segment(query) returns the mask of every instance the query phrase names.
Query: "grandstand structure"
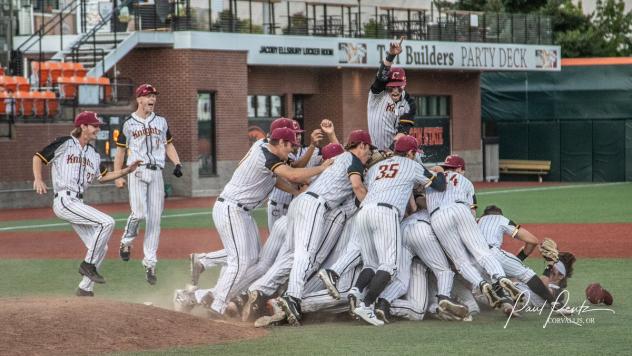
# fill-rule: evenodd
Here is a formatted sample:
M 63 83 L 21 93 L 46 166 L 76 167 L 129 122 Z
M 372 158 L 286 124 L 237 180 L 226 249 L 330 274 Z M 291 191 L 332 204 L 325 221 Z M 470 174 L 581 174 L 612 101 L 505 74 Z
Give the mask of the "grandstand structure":
M 482 165 L 480 76 L 483 71 L 560 71 L 560 47 L 554 45 L 550 19 L 534 14 L 480 13 L 439 10 L 429 1 L 395 1 L 341 0 L 296 1 L 274 0 L 114 0 L 110 2 L 87 0 L 42 0 L 15 7 L 1 6 L 3 52 L 0 57 L 0 163 L 4 168 L 0 182 L 0 200 L 24 206 L 48 204 L 47 198 L 32 199 L 30 158 L 43 143 L 70 132 L 73 115 L 81 110 L 95 110 L 107 122 L 95 144 L 106 162 L 111 162 L 122 121 L 136 108 L 132 89 L 143 83 L 151 83 L 160 91 L 156 111 L 167 118 L 185 169 L 185 176 L 176 180 L 165 174 L 168 192 L 184 196 L 205 196 L 219 193 L 251 142 L 267 130 L 272 119 L 282 116 L 298 119 L 307 131 L 314 130 L 323 117 L 333 121 L 340 138 L 357 128 L 366 128 L 366 102 L 370 84 L 391 40 L 404 37 L 404 51 L 395 63 L 407 70 L 408 92 L 417 102 L 416 126 L 412 132 L 422 141 L 428 162 L 437 162 L 452 152 L 460 154 L 469 162 L 468 173 L 474 180 L 482 180 Z M 87 197 L 94 202 L 125 199 L 126 194 L 107 184 Z

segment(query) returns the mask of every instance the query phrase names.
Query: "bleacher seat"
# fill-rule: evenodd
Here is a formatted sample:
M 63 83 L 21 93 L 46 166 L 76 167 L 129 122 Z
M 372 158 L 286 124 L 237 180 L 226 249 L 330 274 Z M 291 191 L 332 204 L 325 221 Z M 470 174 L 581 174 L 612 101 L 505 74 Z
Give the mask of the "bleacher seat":
M 46 115 L 46 99 L 45 94 L 44 92 L 36 91 L 32 91 L 34 92 L 30 92 L 33 99 L 33 103 L 34 113 L 36 117 L 45 117 Z
M 46 63 L 48 63 L 50 79 L 51 85 L 55 85 L 57 82 L 57 78 L 61 76 L 62 76 L 63 63 L 61 62 L 50 61 Z
M 62 70 L 62 76 L 69 77 L 76 76 L 75 69 L 75 63 L 73 62 L 63 62 L 62 64 L 61 62 Z
M 82 63 L 74 62 L 72 62 L 74 67 L 74 75 L 78 77 L 82 77 L 86 76 L 87 72 Z
M 5 91 L 0 90 L 0 115 L 2 115 L 13 114 L 15 105 L 15 100 L 13 94 Z
M 111 102 L 112 100 L 112 90 L 111 86 L 110 79 L 106 77 L 99 77 L 98 80 L 98 84 L 103 87 L 101 91 L 102 95 L 101 96 L 105 102 Z
M 59 102 L 54 92 L 50 91 L 46 91 L 42 93 L 44 98 L 45 98 L 48 117 L 53 117 L 57 115 L 59 111 Z
M 16 82 L 17 91 L 29 91 L 30 89 L 30 85 L 27 79 L 27 78 L 20 76 L 16 76 L 12 77 L 16 80 Z
M 16 92 L 17 90 L 17 80 L 15 77 L 11 76 L 0 76 L 0 87 L 2 87 L 7 91 L 12 92 Z
M 34 79 L 38 82 L 40 86 L 47 86 L 50 74 L 50 67 L 49 62 L 42 62 L 32 61 L 31 64 L 32 72 L 34 76 Z
M 61 100 L 62 99 L 74 99 L 77 94 L 77 85 L 83 82 L 82 78 L 74 77 L 76 76 L 68 77 L 62 77 L 64 76 L 58 78 L 59 90 Z
M 34 99 L 31 92 L 18 92 L 15 94 L 16 102 L 16 113 L 20 113 L 24 116 L 33 116 L 33 107 Z

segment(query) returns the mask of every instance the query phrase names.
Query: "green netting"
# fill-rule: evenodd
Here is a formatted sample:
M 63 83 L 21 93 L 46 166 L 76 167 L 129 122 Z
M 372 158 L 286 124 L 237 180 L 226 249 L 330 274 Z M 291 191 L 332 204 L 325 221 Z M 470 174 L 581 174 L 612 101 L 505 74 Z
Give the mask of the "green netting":
M 625 178 L 626 181 L 632 181 L 632 120 L 627 120 L 625 126 L 625 165 L 626 169 Z
M 528 158 L 531 160 L 547 160 L 551 161 L 551 172 L 546 176 L 544 176 L 544 180 L 551 181 L 559 181 L 561 176 L 560 163 L 560 125 L 556 122 L 530 122 L 528 129 Z
M 499 159 L 528 159 L 529 152 L 528 151 L 528 124 L 524 123 L 515 123 L 511 122 L 507 123 L 499 123 L 497 128 L 499 139 Z
M 625 180 L 625 121 L 593 121 L 593 181 L 597 182 L 620 181 Z
M 592 121 L 575 121 L 573 122 L 562 122 L 560 125 L 560 162 L 561 170 L 560 177 L 561 181 L 592 181 L 592 165 L 593 161 L 592 156 Z

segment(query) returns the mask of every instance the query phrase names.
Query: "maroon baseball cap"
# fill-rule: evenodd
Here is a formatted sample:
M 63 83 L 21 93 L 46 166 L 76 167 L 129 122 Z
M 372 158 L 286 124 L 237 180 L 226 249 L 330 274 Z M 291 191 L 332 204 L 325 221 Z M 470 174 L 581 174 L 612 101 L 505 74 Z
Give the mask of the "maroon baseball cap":
M 448 156 L 447 156 L 444 162 L 439 165 L 441 166 L 451 168 L 461 168 L 465 169 L 465 160 L 457 155 L 450 155 Z
M 301 133 L 305 131 L 301 129 L 300 124 L 297 120 L 292 120 L 293 124 L 293 125 L 292 129 L 297 133 Z
M 270 133 L 279 128 L 288 128 L 293 130 L 294 132 L 294 125 L 293 120 L 283 117 L 276 119 L 271 123 L 270 128 Z
M 326 160 L 332 158 L 341 154 L 344 152 L 344 148 L 341 144 L 335 143 L 329 143 L 321 149 L 322 158 Z
M 75 127 L 79 127 L 82 125 L 100 126 L 104 124 L 99 118 L 97 114 L 97 113 L 89 111 L 83 111 L 76 116 L 74 121 L 74 125 Z
M 419 144 L 416 138 L 408 135 L 400 137 L 395 143 L 394 148 L 394 152 L 405 153 L 410 151 L 421 152 L 419 148 Z
M 364 143 L 370 145 L 372 149 L 375 149 L 376 147 L 372 145 L 372 142 L 370 136 L 368 132 L 364 130 L 353 130 L 349 135 L 347 140 L 347 144 L 350 145 L 360 143 Z
M 295 131 L 289 128 L 283 127 L 272 130 L 271 139 L 274 140 L 283 140 L 287 142 L 289 142 L 294 146 L 299 146 L 299 144 L 296 140 L 296 135 Z
M 152 85 L 148 84 L 141 84 L 136 90 L 136 97 L 140 97 L 152 94 L 158 95 L 158 91 Z
M 403 87 L 407 84 L 406 76 L 405 72 L 403 68 L 391 68 L 388 73 L 388 83 L 385 85 L 388 87 Z

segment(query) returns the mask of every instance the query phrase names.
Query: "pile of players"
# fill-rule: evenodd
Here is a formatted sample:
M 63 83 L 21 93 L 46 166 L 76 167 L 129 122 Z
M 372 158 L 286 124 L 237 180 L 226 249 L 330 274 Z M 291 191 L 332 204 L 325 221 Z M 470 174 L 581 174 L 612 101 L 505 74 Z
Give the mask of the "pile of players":
M 397 317 L 421 321 L 428 315 L 445 320 L 472 320 L 482 302 L 508 315 L 519 316 L 516 311 L 526 304 L 547 304 L 557 310 L 564 310 L 557 298 L 572 270 L 574 258 L 571 254 L 560 254 L 554 242 L 546 239 L 541 245 L 536 237 L 504 216 L 499 207 L 489 206 L 477 222 L 475 187 L 465 176 L 466 162 L 457 155 L 449 155 L 443 163 L 429 169 L 422 164 L 420 144 L 409 132 L 415 112 L 414 100 L 405 92 L 406 74 L 402 68 L 391 68 L 394 59 L 401 51 L 401 41 L 392 44 L 370 89 L 367 109 L 369 130 L 352 130 L 343 146 L 338 141 L 331 121 L 325 120 L 310 134 L 310 146 L 300 146 L 302 131 L 297 122 L 284 118 L 273 121 L 268 138 L 255 142 L 237 168 L 213 207 L 213 220 L 224 246 L 224 250 L 191 255 L 192 284 L 175 292 L 174 303 L 177 310 L 189 311 L 197 305 L 205 307 L 210 318 L 239 318 L 261 326 L 285 322 L 299 326 L 305 313 L 349 313 L 377 327 Z M 262 248 L 252 210 L 266 201 L 268 205 L 268 224 L 270 235 Z M 548 262 L 544 276 L 540 276 L 522 263 L 537 245 Z M 220 278 L 212 289 L 198 289 L 199 274 L 214 266 L 221 266 Z M 516 256 L 501 249 L 504 234 L 519 239 L 526 244 Z M 325 135 L 330 143 L 322 146 Z

